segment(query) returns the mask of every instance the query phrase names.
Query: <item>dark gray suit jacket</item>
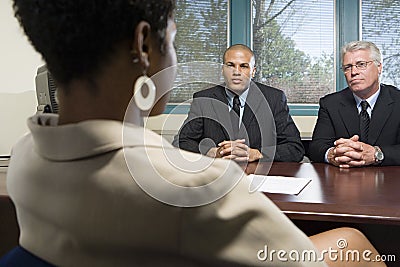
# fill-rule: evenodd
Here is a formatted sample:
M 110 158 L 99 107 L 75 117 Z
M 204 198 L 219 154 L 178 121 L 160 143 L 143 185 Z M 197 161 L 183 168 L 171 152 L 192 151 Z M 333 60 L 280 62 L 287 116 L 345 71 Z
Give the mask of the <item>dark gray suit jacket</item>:
M 280 90 L 258 83 L 252 82 L 249 91 L 246 101 L 242 122 L 238 136 L 245 139 L 250 148 L 258 149 L 264 156 L 263 160 L 270 161 L 293 161 L 297 162 L 302 160 L 304 155 L 304 148 L 301 141 L 299 132 L 290 116 L 285 94 Z M 185 150 L 205 154 L 212 147 L 225 140 L 233 140 L 238 137 L 233 134 L 232 126 L 229 115 L 228 102 L 226 95 L 224 86 L 216 86 L 211 88 L 198 92 L 193 95 L 193 101 L 188 116 L 174 140 L 173 145 Z
M 313 133 L 313 137 L 309 147 L 309 155 L 311 160 L 315 162 L 324 162 L 325 153 L 330 147 L 334 146 L 334 141 L 340 138 L 349 138 L 356 134 L 359 135 L 359 121 L 356 103 L 351 91 L 348 87 L 341 91 L 330 94 L 320 99 L 320 107 L 317 122 Z M 383 150 L 385 157 L 381 165 L 400 165 L 400 91 L 395 87 L 388 85 L 381 84 L 381 91 L 376 103 L 372 112 L 369 130 L 368 144 L 378 146 Z

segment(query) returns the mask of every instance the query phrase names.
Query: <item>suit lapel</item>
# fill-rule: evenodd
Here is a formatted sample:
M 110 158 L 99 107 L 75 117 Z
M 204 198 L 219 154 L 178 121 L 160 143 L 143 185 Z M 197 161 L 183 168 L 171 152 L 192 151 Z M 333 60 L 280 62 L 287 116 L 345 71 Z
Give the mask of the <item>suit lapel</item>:
M 344 96 L 340 102 L 339 105 L 339 113 L 344 124 L 348 132 L 349 136 L 350 137 L 356 134 L 359 134 L 359 126 L 358 109 L 357 109 L 354 97 L 350 89 L 346 88 L 344 92 L 343 91 Z
M 226 140 L 230 140 L 235 136 L 231 122 L 228 106 L 228 101 L 226 95 L 224 86 L 218 86 L 218 90 L 215 90 L 212 97 L 218 101 L 212 101 L 212 106 L 217 119 L 220 123 L 221 130 L 223 131 Z M 266 99 L 260 90 L 254 82 L 251 82 L 249 92 L 247 97 L 243 115 L 242 120 L 244 127 L 240 127 L 239 136 L 246 137 L 246 129 L 249 131 L 252 120 L 256 117 L 254 116 L 262 103 L 265 103 Z M 226 126 L 226 129 L 223 127 Z
M 373 110 L 372 113 L 370 125 L 369 136 L 368 140 L 370 144 L 374 144 L 379 136 L 384 125 L 391 114 L 393 112 L 394 102 L 390 95 L 388 90 L 382 84 L 381 90 Z
M 249 130 L 252 121 L 255 117 L 254 114 L 257 114 L 257 111 L 262 103 L 265 103 L 266 100 L 264 96 L 261 92 L 260 90 L 254 82 L 251 82 L 249 91 L 247 96 L 246 103 L 244 110 L 242 121 L 246 129 Z
M 217 90 L 213 91 L 213 95 L 212 97 L 218 101 L 212 101 L 212 107 L 216 116 L 217 121 L 220 123 L 221 130 L 225 136 L 225 140 L 230 140 L 234 136 L 233 132 L 233 128 L 231 122 L 229 113 L 228 102 L 224 87 L 218 85 Z

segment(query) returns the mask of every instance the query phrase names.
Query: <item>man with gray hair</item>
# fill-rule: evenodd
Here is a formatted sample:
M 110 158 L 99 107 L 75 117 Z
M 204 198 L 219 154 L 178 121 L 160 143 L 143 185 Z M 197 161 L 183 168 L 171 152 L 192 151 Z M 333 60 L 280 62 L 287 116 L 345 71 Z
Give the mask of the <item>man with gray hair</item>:
M 382 57 L 379 49 L 374 43 L 366 41 L 353 41 L 343 46 L 341 53 L 342 69 L 348 85 L 345 89 L 320 98 L 320 107 L 317 121 L 309 149 L 310 159 L 315 162 L 326 162 L 343 168 L 373 165 L 400 165 L 400 108 L 400 92 L 395 86 L 381 84 L 379 78 L 382 71 Z

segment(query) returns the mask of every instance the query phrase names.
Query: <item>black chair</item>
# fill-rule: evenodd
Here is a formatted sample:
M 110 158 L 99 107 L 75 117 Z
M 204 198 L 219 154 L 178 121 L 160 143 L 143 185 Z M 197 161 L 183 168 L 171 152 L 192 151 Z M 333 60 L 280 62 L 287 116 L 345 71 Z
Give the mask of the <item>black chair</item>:
M 55 266 L 49 263 L 34 255 L 25 249 L 20 246 L 17 246 L 14 248 L 6 254 L 0 259 L 0 267 L 29 267 L 55 267 Z

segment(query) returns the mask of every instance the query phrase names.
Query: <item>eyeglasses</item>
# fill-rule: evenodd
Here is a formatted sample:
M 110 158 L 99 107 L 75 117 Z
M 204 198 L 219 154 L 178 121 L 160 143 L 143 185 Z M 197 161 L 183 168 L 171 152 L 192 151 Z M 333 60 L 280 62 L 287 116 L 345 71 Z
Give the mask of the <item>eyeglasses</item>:
M 352 67 L 356 67 L 359 70 L 366 70 L 368 66 L 369 62 L 370 63 L 374 61 L 360 61 L 355 64 L 350 64 L 342 66 L 342 69 L 344 73 L 347 73 L 351 71 L 352 69 Z

